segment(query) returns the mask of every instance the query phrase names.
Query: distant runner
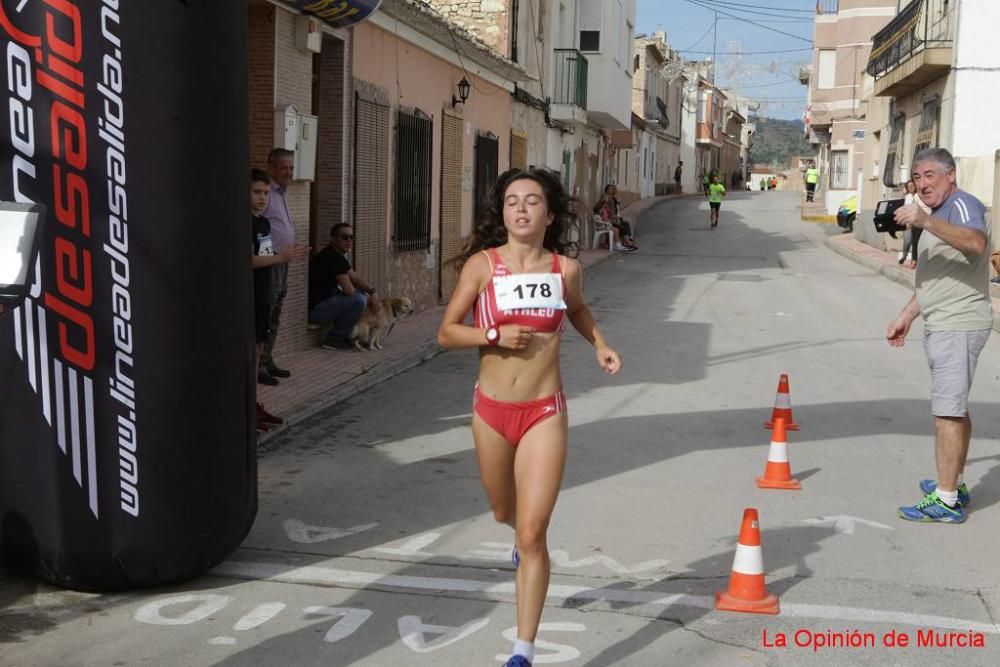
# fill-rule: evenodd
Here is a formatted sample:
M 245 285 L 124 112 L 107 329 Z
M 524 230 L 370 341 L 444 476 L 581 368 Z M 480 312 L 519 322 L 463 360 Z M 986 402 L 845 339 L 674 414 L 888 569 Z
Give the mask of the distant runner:
M 723 199 L 726 193 L 726 189 L 719 181 L 718 175 L 712 174 L 711 181 L 707 189 L 707 193 L 710 207 L 710 227 L 713 228 L 717 227 L 719 222 L 719 213 Z

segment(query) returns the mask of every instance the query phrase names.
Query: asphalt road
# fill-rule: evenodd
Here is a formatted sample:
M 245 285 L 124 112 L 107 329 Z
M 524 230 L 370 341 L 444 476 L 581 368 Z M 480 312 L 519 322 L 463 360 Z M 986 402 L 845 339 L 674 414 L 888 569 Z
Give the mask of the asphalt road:
M 647 215 L 638 229 L 639 252 L 613 258 L 588 272 L 584 289 L 606 335 L 623 355 L 625 369 L 613 378 L 599 371 L 590 348 L 574 331 L 566 334 L 562 364 L 571 422 L 569 464 L 550 534 L 554 575 L 537 647 L 536 665 L 936 665 L 946 660 L 969 666 L 1000 664 L 1000 532 L 1000 413 L 991 397 L 1000 380 L 1000 340 L 988 342 L 971 396 L 975 436 L 966 475 L 974 500 L 965 525 L 920 525 L 898 520 L 895 508 L 919 500 L 918 480 L 934 476 L 928 380 L 918 325 L 903 350 L 889 349 L 884 328 L 908 298 L 907 290 L 835 254 L 821 244 L 836 228 L 799 222 L 796 194 L 754 192 L 729 195 L 718 230 L 708 230 L 707 204 L 698 198 L 667 201 Z M 62 591 L 0 573 L 0 665 L 496 665 L 507 656 L 515 622 L 509 529 L 494 523 L 479 484 L 469 429 L 475 353 L 447 353 L 308 420 L 269 445 L 260 462 L 261 513 L 244 546 L 213 573 L 182 586 L 108 597 Z M 758 508 L 768 589 L 780 597 L 781 615 L 765 616 L 714 611 L 714 593 L 726 587 L 744 507 Z M 802 491 L 760 491 L 753 481 L 764 469 L 771 434 L 764 429 L 780 373 L 789 373 L 797 432 L 790 433 L 790 463 Z

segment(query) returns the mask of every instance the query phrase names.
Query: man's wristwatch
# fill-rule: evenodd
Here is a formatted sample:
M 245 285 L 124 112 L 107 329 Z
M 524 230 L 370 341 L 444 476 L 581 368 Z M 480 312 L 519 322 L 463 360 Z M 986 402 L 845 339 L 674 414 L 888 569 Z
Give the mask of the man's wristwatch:
M 488 345 L 493 346 L 497 346 L 500 341 L 500 333 L 498 328 L 496 326 L 487 328 L 485 334 Z

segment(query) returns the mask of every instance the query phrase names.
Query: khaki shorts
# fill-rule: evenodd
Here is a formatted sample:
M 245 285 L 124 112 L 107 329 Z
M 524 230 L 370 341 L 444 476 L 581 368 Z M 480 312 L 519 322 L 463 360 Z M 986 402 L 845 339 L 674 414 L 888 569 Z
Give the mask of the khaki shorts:
M 990 334 L 990 329 L 974 331 L 925 331 L 923 342 L 931 373 L 932 385 L 932 414 L 937 417 L 964 417 L 968 412 L 968 397 L 979 356 Z

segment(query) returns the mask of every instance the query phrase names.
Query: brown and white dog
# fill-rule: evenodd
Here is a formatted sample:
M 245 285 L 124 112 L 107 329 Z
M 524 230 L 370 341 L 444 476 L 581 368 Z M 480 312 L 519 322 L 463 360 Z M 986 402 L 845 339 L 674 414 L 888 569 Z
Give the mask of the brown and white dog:
M 413 309 L 411 300 L 406 297 L 384 297 L 378 301 L 377 305 L 369 303 L 350 335 L 351 344 L 358 350 L 365 350 L 382 349 L 381 341 L 388 333 L 394 323 L 412 313 Z M 367 343 L 367 347 L 362 346 L 363 341 Z

